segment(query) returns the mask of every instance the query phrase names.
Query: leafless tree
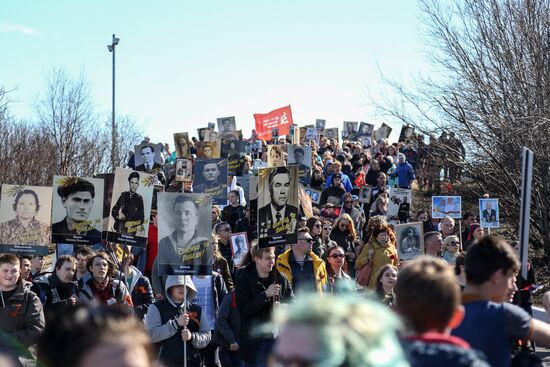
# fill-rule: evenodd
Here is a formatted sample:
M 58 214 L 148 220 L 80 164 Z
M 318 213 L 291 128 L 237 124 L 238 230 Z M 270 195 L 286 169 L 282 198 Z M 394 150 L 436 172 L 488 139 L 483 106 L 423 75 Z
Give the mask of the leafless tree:
M 448 3 L 435 0 L 422 0 L 419 2 L 426 30 L 426 38 L 434 71 L 433 76 L 417 78 L 414 88 L 386 78 L 391 89 L 399 96 L 398 100 L 374 98 L 369 101 L 381 111 L 405 123 L 413 124 L 423 131 L 430 132 L 436 129 L 454 131 L 467 148 L 467 159 L 455 161 L 474 179 L 472 183 L 459 185 L 458 189 L 474 191 L 478 195 L 486 192 L 500 200 L 501 214 L 513 224 L 518 223 L 521 177 L 521 147 L 526 146 L 535 152 L 531 223 L 532 243 L 544 246 L 546 254 L 550 256 L 550 148 L 546 141 L 550 131 L 550 0 L 454 0 Z

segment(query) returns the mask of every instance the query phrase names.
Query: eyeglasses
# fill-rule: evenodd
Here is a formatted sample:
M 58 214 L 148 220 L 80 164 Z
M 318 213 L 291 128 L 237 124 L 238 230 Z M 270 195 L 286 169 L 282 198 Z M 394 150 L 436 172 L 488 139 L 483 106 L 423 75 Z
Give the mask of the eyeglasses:
M 314 241 L 314 239 L 312 238 L 303 238 L 299 240 L 307 242 L 309 243 L 313 243 Z
M 346 256 L 343 254 L 333 254 L 328 257 L 335 258 L 343 258 Z

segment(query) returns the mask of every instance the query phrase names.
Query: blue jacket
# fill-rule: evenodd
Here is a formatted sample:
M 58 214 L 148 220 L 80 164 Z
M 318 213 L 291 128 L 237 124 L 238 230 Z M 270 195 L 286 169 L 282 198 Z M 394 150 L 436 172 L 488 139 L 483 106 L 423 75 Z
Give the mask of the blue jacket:
M 407 162 L 403 163 L 399 163 L 395 171 L 391 176 L 393 177 L 397 176 L 397 181 L 399 189 L 400 188 L 410 189 L 411 183 L 416 177 L 413 169 L 411 165 Z
M 350 192 L 353 190 L 353 186 L 348 176 L 342 172 L 341 173 L 342 176 L 341 183 L 346 191 L 346 192 Z M 326 188 L 331 187 L 332 179 L 334 175 L 330 175 L 327 179 L 325 185 Z

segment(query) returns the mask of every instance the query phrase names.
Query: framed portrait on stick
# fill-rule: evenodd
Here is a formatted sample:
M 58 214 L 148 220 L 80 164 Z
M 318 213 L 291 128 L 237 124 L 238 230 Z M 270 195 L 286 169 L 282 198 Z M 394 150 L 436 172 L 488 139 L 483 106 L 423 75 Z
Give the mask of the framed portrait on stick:
M 159 275 L 211 275 L 213 266 L 213 249 L 211 241 L 212 215 L 212 198 L 206 194 L 184 193 L 171 193 L 163 192 L 158 194 L 158 236 L 159 240 L 158 247 L 158 267 Z
M 499 218 L 499 203 L 497 198 L 484 198 L 479 200 L 479 213 L 480 223 L 481 227 L 486 228 L 496 228 L 500 227 Z
M 423 222 L 417 222 L 415 223 L 408 223 L 395 225 L 395 230 L 397 241 L 398 258 L 402 261 L 414 260 L 413 259 L 424 254 L 424 245 Z
M 241 265 L 249 249 L 249 245 L 247 236 L 247 232 L 240 232 L 238 233 L 234 233 L 230 235 L 231 248 L 233 256 L 233 260 L 235 267 L 239 268 Z
M 298 190 L 298 167 L 294 166 L 283 166 L 270 168 L 260 169 L 259 173 L 258 200 L 258 235 L 260 248 L 274 246 L 289 244 L 293 244 L 297 242 L 297 220 L 299 203 Z
M 155 179 L 156 177 L 153 175 L 117 167 L 115 171 L 115 176 L 107 236 L 107 241 L 134 246 L 145 247 L 147 243 L 147 239 L 149 220 L 152 203 Z
M 46 187 L 2 184 L 0 204 L 0 253 L 8 253 L 44 256 L 48 254 L 48 246 L 51 242 L 51 231 L 50 227 L 51 215 L 52 187 Z
M 52 210 L 52 243 L 58 243 L 84 245 L 91 245 L 101 243 L 102 233 L 103 203 L 103 194 L 104 186 L 103 179 L 95 178 L 85 178 L 69 176 L 54 176 L 53 181 Z
M 195 178 L 193 187 L 194 192 L 207 194 L 211 196 L 214 204 L 223 205 L 227 205 L 227 159 L 197 159 L 195 163 Z
M 432 218 L 440 219 L 448 215 L 450 217 L 459 219 L 462 215 L 461 206 L 461 196 L 432 196 Z

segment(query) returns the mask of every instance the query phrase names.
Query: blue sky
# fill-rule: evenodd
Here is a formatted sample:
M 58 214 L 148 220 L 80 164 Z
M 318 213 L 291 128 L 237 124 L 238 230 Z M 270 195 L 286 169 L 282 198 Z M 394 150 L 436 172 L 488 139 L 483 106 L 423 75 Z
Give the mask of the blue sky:
M 410 0 L 381 2 L 368 0 L 356 1 L 172 1 L 150 2 L 124 1 L 5 1 L 0 3 L 0 42 L 3 50 L 0 65 L 0 84 L 8 89 L 17 88 L 10 96 L 17 101 L 12 106 L 13 113 L 20 119 L 32 119 L 33 101 L 44 88 L 45 75 L 54 67 L 64 67 L 73 77 L 83 71 L 89 82 L 98 110 L 108 115 L 111 108 L 111 56 L 106 47 L 115 32 L 121 40 L 116 53 L 117 91 L 117 112 L 134 117 L 154 141 L 172 142 L 172 133 L 186 130 L 196 136 L 196 129 L 221 116 L 236 116 L 238 126 L 248 135 L 254 124 L 253 114 L 266 112 L 288 104 L 292 105 L 294 121 L 301 125 L 313 123 L 316 118 L 327 119 L 327 127 L 340 126 L 344 120 L 363 120 L 379 125 L 386 120 L 364 104 L 364 97 L 368 92 L 376 96 L 382 89 L 378 67 L 389 75 L 408 75 L 427 70 L 429 66 L 424 56 L 416 1 Z

